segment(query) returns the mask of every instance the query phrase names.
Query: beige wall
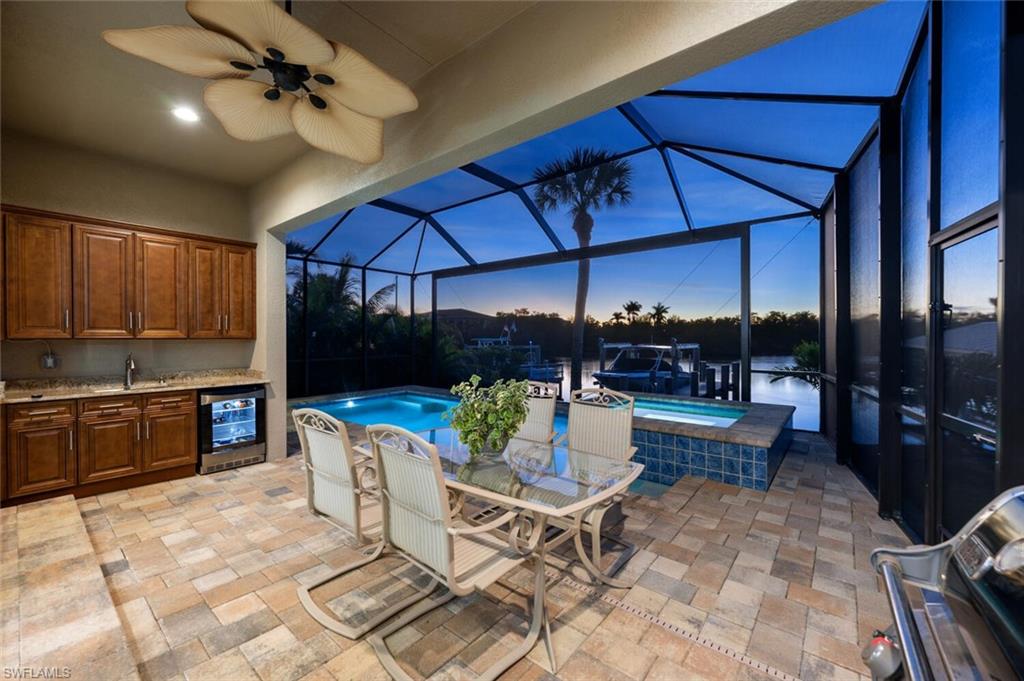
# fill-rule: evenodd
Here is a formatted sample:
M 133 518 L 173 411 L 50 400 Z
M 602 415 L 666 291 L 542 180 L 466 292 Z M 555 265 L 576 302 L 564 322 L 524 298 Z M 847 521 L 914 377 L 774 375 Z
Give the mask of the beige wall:
M 281 458 L 285 457 L 287 384 L 286 365 L 286 319 L 285 315 L 286 279 L 285 245 L 282 240 L 266 230 L 254 229 L 250 240 L 257 241 L 257 338 L 253 351 L 252 368 L 261 370 L 271 382 L 267 389 L 267 436 L 268 448 L 271 458 Z
M 12 340 L 4 341 L 2 351 L 2 375 L 3 379 L 22 378 L 43 378 L 109 375 L 116 376 L 123 372 L 126 355 L 131 352 L 142 375 L 184 370 L 249 367 L 253 356 L 254 345 L 253 341 L 221 340 L 190 340 L 186 342 L 170 340 L 57 340 L 48 342 L 62 362 L 56 371 L 42 369 L 39 364 L 40 357 L 47 349 L 42 341 Z
M 4 203 L 209 235 L 246 240 L 249 234 L 249 218 L 246 194 L 242 189 L 213 181 L 194 178 L 161 168 L 71 147 L 3 129 L 0 161 L 0 195 Z

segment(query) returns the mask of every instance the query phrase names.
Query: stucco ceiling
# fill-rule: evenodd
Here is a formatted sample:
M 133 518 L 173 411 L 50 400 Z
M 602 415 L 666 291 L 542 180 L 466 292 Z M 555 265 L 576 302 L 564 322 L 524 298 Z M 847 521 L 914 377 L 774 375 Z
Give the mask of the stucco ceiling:
M 2 31 L 2 126 L 72 145 L 155 164 L 231 184 L 249 185 L 265 177 L 309 149 L 295 134 L 260 143 L 239 142 L 227 136 L 214 118 L 202 109 L 202 89 L 208 81 L 189 77 L 120 52 L 106 44 L 101 37 L 102 30 L 165 24 L 194 25 L 184 10 L 184 2 L 8 2 L 0 4 Z M 435 66 L 465 49 L 530 6 L 533 2 L 310 2 L 294 1 L 294 15 L 328 37 L 348 44 L 405 82 L 412 84 Z M 172 106 L 186 104 L 201 112 L 202 120 L 196 125 L 183 124 L 168 114 Z

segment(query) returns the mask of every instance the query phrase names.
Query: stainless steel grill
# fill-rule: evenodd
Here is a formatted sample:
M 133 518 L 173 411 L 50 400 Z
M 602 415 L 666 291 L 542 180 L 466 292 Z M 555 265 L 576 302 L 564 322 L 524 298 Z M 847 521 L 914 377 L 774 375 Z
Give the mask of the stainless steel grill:
M 871 562 L 883 577 L 894 621 L 893 627 L 884 634 L 880 632 L 863 654 L 876 679 L 906 678 L 912 681 L 932 679 L 1018 680 L 1024 676 L 1024 485 L 1000 494 L 948 541 L 934 546 L 916 546 L 903 549 L 878 549 L 872 553 Z

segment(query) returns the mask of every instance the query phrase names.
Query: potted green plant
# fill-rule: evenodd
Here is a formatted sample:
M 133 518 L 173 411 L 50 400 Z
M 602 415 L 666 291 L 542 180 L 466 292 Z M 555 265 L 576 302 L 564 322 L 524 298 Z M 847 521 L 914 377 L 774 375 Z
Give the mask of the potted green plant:
M 481 377 L 475 374 L 470 379 L 452 387 L 451 393 L 459 397 L 461 401 L 445 413 L 444 418 L 459 434 L 460 441 L 467 446 L 470 454 L 470 463 L 474 463 L 485 451 L 502 452 L 526 419 L 528 408 L 528 382 L 524 380 L 498 380 L 488 387 L 480 387 Z

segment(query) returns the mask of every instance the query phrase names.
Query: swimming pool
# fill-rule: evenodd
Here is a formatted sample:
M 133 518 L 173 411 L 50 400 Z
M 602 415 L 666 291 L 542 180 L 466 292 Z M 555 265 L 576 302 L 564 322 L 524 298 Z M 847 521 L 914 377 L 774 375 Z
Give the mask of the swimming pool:
M 448 426 L 442 418 L 443 413 L 458 402 L 455 398 L 437 397 L 414 393 L 398 393 L 394 394 L 361 397 L 320 402 L 305 403 L 300 406 L 319 409 L 343 421 L 367 425 L 385 423 L 397 425 L 415 432 L 444 427 Z M 563 433 L 567 427 L 566 417 L 556 416 L 555 430 Z
M 421 431 L 446 426 L 442 418 L 443 413 L 457 402 L 454 398 L 447 398 L 407 392 L 306 403 L 301 406 L 319 409 L 341 420 L 366 425 L 378 423 L 392 423 L 413 431 Z M 745 414 L 745 410 L 740 408 L 640 398 L 635 401 L 634 416 L 670 422 L 725 428 L 731 425 Z M 563 414 L 555 417 L 555 431 L 562 433 L 567 429 L 567 418 Z
M 636 397 L 632 443 L 638 448 L 633 460 L 646 466 L 633 491 L 655 495 L 685 476 L 697 477 L 762 491 L 770 485 L 792 438 L 792 406 L 755 403 L 724 403 L 706 400 L 644 395 Z M 457 400 L 445 392 L 418 386 L 404 386 L 392 390 L 329 396 L 288 402 L 292 408 L 307 407 L 320 409 L 346 422 L 361 425 L 391 423 L 417 432 L 448 426 L 441 417 Z M 568 404 L 558 405 L 554 428 L 557 433 L 566 433 Z

